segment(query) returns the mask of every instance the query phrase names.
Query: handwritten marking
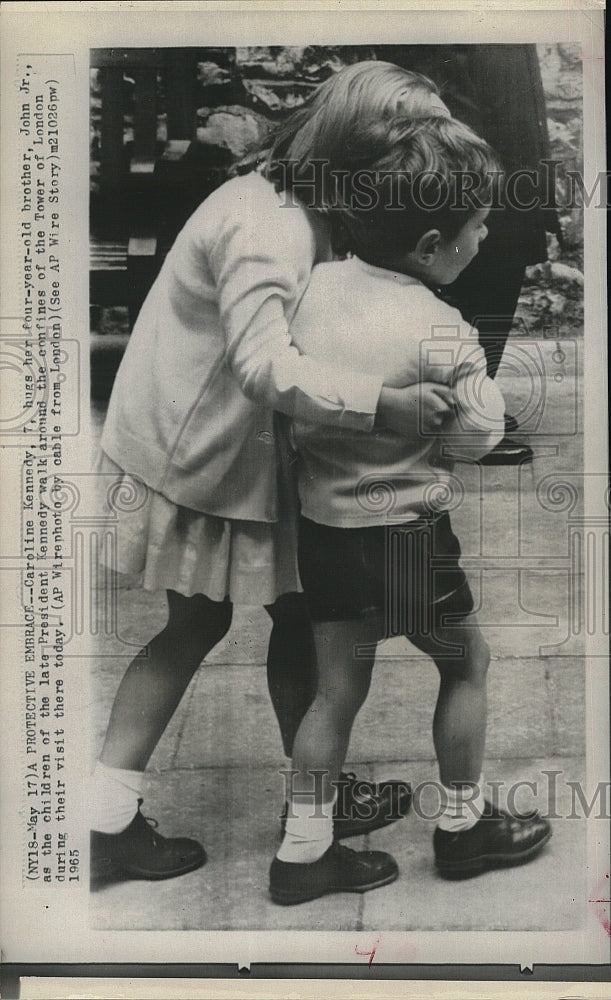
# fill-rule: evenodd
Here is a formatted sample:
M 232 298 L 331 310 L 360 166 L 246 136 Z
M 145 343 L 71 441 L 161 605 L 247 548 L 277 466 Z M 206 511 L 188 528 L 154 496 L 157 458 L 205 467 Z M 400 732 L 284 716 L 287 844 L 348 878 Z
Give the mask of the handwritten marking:
M 603 897 L 603 893 L 607 888 L 603 880 L 597 885 L 596 891 L 592 898 L 588 898 L 588 902 L 597 906 L 596 915 L 599 922 L 609 937 L 611 937 L 611 922 L 608 908 L 611 903 L 611 899 L 607 897 Z M 608 882 L 610 876 L 607 872 L 603 878 Z
M 367 957 L 369 966 L 370 968 L 375 958 L 377 947 L 381 941 L 378 937 L 373 947 L 370 951 L 360 950 L 359 946 L 355 944 L 355 952 L 358 956 Z

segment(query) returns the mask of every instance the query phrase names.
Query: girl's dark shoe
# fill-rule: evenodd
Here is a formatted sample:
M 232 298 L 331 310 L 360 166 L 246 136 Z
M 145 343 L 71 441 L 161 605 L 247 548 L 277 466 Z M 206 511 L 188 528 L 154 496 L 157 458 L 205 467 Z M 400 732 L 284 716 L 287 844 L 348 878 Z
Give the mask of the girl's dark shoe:
M 533 452 L 529 445 L 504 436 L 503 439 L 489 452 L 478 460 L 481 465 L 519 465 L 533 462 Z
M 367 834 L 389 825 L 406 816 L 411 808 L 412 800 L 412 789 L 408 783 L 395 779 L 386 780 L 376 784 L 365 779 L 358 779 L 355 774 L 342 772 L 336 784 L 337 790 L 337 800 L 334 813 L 334 839 L 338 840 Z M 287 805 L 285 804 L 281 817 L 281 832 L 284 833 L 286 823 Z
M 139 800 L 138 811 L 129 826 L 119 834 L 107 834 L 97 831 L 91 831 L 91 872 L 93 878 L 101 878 L 112 873 L 119 873 L 137 879 L 159 880 L 176 877 L 201 867 L 206 861 L 205 849 L 197 841 L 186 838 L 165 838 L 156 832 L 156 821 L 144 819 L 140 811 L 141 800 Z
M 363 892 L 389 884 L 398 878 L 398 867 L 393 857 L 387 853 L 374 851 L 355 852 L 334 841 L 322 857 L 313 863 L 287 863 L 275 858 L 270 869 L 270 895 L 275 904 L 292 905 L 312 900 L 327 894 L 339 892 Z
M 434 835 L 435 864 L 441 876 L 450 879 L 456 879 L 474 876 L 489 869 L 512 866 L 526 862 L 535 856 L 551 838 L 552 832 L 550 824 L 535 811 L 523 816 L 512 816 L 486 802 L 486 812 L 471 829 L 455 833 L 450 833 L 436 828 Z

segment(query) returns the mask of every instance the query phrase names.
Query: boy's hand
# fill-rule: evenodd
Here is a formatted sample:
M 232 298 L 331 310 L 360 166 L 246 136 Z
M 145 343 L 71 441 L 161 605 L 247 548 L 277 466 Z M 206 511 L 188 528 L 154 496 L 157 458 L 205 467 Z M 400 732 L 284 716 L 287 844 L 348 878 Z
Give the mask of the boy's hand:
M 377 413 L 377 422 L 382 425 L 391 429 L 413 442 L 418 442 L 421 437 L 433 434 L 442 429 L 446 420 L 454 414 L 454 398 L 452 390 L 444 384 L 435 382 L 423 382 L 400 388 L 392 388 L 384 386 L 381 393 Z

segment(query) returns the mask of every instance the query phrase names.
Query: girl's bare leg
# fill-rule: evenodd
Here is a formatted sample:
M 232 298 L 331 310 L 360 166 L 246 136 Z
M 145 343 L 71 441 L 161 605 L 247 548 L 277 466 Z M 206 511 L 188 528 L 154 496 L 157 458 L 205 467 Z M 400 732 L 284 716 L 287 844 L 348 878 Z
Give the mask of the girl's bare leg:
M 140 653 L 130 664 L 117 691 L 100 759 L 108 767 L 143 772 L 153 752 L 192 678 L 202 661 L 225 635 L 231 623 L 232 607 L 230 601 L 216 602 L 202 595 L 187 598 L 173 591 L 167 591 L 169 617 L 165 627 Z

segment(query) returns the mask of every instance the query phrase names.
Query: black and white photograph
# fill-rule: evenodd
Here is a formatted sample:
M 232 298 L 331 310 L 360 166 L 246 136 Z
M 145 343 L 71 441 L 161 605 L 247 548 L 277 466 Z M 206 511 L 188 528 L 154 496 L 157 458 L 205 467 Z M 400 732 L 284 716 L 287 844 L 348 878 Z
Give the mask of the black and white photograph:
M 567 171 L 581 169 L 581 57 L 579 44 L 258 47 L 92 51 L 92 381 L 95 417 L 103 427 L 99 468 L 111 494 L 117 627 L 97 668 L 99 724 L 105 731 L 94 773 L 92 856 L 95 921 L 103 928 L 474 930 L 573 930 L 584 892 L 584 822 L 552 822 L 549 810 L 571 812 L 571 785 L 584 775 L 585 670 L 574 569 L 557 573 L 578 499 L 582 457 L 579 369 L 583 331 L 583 233 L 580 209 L 556 204 L 568 191 Z M 491 175 L 504 169 L 506 200 L 489 209 Z M 461 206 L 452 182 L 471 192 L 476 207 Z M 560 511 L 566 523 L 549 546 Z
M 4 269 L 3 372 L 13 391 L 3 417 L 7 469 L 15 486 L 3 535 L 3 639 L 15 668 L 15 774 L 4 780 L 10 811 L 24 827 L 10 844 L 12 905 L 60 908 L 72 931 L 55 961 L 240 961 L 451 964 L 609 963 L 608 544 L 604 152 L 602 11 L 584 7 L 570 24 L 560 11 L 396 10 L 312 11 L 244 8 L 242 21 L 223 4 L 173 14 L 155 4 L 93 5 L 90 22 L 68 17 L 74 36 L 28 55 L 23 24 L 8 77 L 14 92 L 2 122 L 17 135 L 2 182 L 15 203 L 8 231 L 15 252 Z

